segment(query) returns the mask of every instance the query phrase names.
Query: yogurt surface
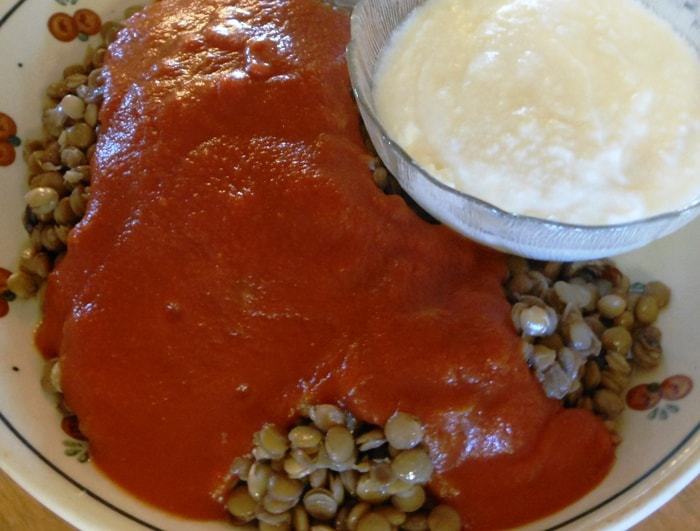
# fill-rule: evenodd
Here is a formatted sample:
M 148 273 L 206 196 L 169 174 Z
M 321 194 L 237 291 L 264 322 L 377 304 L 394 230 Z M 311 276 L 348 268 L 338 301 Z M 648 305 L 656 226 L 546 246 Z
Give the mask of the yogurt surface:
M 698 52 L 673 31 L 670 25 L 633 0 L 429 0 L 414 11 L 394 33 L 380 57 L 374 80 L 374 97 L 377 113 L 389 133 L 423 168 L 448 185 L 511 212 L 570 223 L 597 225 L 631 221 L 684 207 L 700 197 L 700 62 Z

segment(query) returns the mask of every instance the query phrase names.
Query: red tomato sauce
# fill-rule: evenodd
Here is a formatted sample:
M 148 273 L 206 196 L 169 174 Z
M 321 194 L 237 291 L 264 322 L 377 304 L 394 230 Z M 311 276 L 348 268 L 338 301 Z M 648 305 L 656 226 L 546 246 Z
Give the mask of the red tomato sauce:
M 566 410 L 546 398 L 526 367 L 500 286 L 505 274 L 504 258 L 441 227 L 423 223 L 398 197 L 384 196 L 372 183 L 344 60 L 349 34 L 348 16 L 313 0 L 214 0 L 164 0 L 132 18 L 111 49 L 100 140 L 93 163 L 92 191 L 87 216 L 71 235 L 68 254 L 50 278 L 38 344 L 47 356 L 61 356 L 65 397 L 90 441 L 93 461 L 115 481 L 145 501 L 187 517 L 214 519 L 225 517 L 223 499 L 233 458 L 250 451 L 252 434 L 266 422 L 290 423 L 300 403 L 339 402 L 363 420 L 382 424 L 396 408 L 419 415 L 427 426 L 429 447 L 437 466 L 432 490 L 460 510 L 467 528 L 500 528 L 530 521 L 573 502 L 600 482 L 613 463 L 613 444 L 603 424 L 586 411 Z

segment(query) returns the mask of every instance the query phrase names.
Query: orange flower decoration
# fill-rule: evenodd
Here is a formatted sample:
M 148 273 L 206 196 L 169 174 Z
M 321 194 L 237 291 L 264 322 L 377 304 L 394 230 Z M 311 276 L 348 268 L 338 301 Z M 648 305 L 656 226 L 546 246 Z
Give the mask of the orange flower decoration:
M 6 114 L 0 112 L 0 166 L 8 166 L 14 162 L 16 156 L 15 153 L 15 147 L 20 144 L 20 140 L 16 135 L 17 131 L 17 127 L 14 121 Z
M 0 113 L 0 141 L 6 141 L 11 137 L 15 136 L 17 132 L 17 128 L 14 120 L 4 113 Z
M 102 23 L 100 18 L 94 11 L 87 9 L 81 9 L 76 11 L 73 17 L 76 23 L 78 31 L 90 36 L 97 34 L 100 30 Z
M 48 27 L 51 34 L 60 41 L 65 42 L 69 42 L 75 39 L 79 35 L 78 27 L 74 19 L 69 15 L 65 13 L 55 13 L 49 18 Z

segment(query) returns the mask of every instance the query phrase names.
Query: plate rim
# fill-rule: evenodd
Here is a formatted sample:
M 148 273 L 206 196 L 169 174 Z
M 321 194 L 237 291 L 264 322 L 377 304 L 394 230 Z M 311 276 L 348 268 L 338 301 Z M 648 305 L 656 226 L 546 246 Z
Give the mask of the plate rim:
M 33 498 L 71 524 L 83 529 L 109 529 L 116 518 L 120 525 L 120 529 L 149 529 L 158 531 L 162 529 L 118 506 L 86 487 L 41 453 L 11 422 L 0 409 L 0 468 Z M 644 519 L 668 501 L 700 475 L 700 421 L 684 438 L 661 460 L 625 487 L 594 506 L 548 529 L 578 529 L 595 523 L 599 529 L 625 529 Z M 0 16 L 0 29 L 27 0 L 9 0 L 9 9 Z M 66 489 L 76 496 L 75 501 L 68 503 L 65 498 Z M 650 491 L 654 492 L 642 502 L 640 498 Z M 97 516 L 106 514 L 112 516 L 106 520 Z M 56 485 L 63 485 L 63 489 L 51 490 Z M 82 495 L 87 495 L 90 500 L 80 500 Z M 87 511 L 85 501 L 89 501 L 91 506 Z M 113 482 L 114 489 L 121 488 Z M 526 526 L 537 525 L 536 521 Z

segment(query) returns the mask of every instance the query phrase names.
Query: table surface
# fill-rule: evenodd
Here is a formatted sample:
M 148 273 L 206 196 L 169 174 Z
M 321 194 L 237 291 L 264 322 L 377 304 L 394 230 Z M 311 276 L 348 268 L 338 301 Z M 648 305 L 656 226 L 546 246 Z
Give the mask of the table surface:
M 23 491 L 4 474 L 0 470 L 0 529 L 4 531 L 70 531 L 74 529 L 41 505 Z M 700 477 L 675 498 L 646 520 L 634 528 L 635 531 L 684 531 L 694 529 L 700 529 Z

